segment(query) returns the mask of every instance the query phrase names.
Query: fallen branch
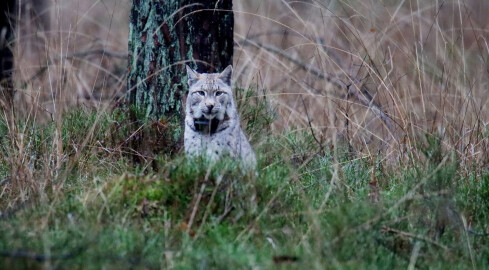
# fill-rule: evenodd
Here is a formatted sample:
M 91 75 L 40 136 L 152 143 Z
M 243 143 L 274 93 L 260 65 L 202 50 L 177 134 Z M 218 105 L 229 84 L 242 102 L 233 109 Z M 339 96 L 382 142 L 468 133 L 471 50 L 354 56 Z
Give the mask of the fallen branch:
M 402 231 L 388 227 L 384 227 L 386 226 L 382 227 L 381 231 L 385 232 L 398 234 L 404 236 L 424 241 L 433 245 L 441 248 L 445 250 L 448 250 L 448 247 L 421 235 L 418 235 L 407 232 Z
M 76 249 L 72 252 L 63 254 L 55 255 L 50 255 L 34 253 L 22 250 L 10 251 L 4 250 L 0 251 L 0 256 L 21 259 L 29 259 L 34 260 L 40 263 L 51 261 L 60 261 L 72 259 L 79 255 L 86 250 L 86 246 L 83 246 Z M 110 254 L 98 254 L 91 257 L 90 256 L 90 260 L 103 261 L 123 262 L 134 266 L 141 265 L 147 268 L 152 269 L 157 269 L 156 265 L 146 262 L 140 257 L 134 257 L 122 256 Z
M 34 260 L 38 262 L 42 262 L 60 260 L 64 260 L 71 259 L 85 251 L 88 245 L 84 245 L 75 249 L 71 252 L 63 254 L 57 254 L 51 255 L 35 253 L 23 250 L 17 250 L 13 251 L 5 250 L 0 250 L 0 256 L 4 257 L 19 258 L 26 259 L 30 259 Z

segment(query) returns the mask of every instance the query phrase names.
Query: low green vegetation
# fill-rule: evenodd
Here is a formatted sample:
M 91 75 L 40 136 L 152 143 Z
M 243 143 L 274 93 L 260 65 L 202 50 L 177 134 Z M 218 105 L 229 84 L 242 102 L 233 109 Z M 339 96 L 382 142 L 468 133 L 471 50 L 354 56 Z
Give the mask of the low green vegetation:
M 426 144 L 417 146 L 422 158 L 388 163 L 382 154 L 366 157 L 348 152 L 347 142 L 335 144 L 319 144 L 308 131 L 299 132 L 292 129 L 282 134 L 272 133 L 273 110 L 263 100 L 255 100 L 243 90 L 238 90 L 240 109 L 259 159 L 259 175 L 243 175 L 236 162 L 226 159 L 212 166 L 205 160 L 187 160 L 174 145 L 165 145 L 163 139 L 173 136 L 169 121 L 135 123 L 126 111 L 118 110 L 110 113 L 77 111 L 65 115 L 62 120 L 44 124 L 26 123 L 12 125 L 1 123 L 0 198 L 0 269 L 50 268 L 57 269 L 250 269 L 393 269 L 410 267 L 437 269 L 483 269 L 489 267 L 489 236 L 478 235 L 488 230 L 489 216 L 489 171 L 483 168 L 468 170 L 462 168 L 456 154 L 443 149 L 436 136 L 426 135 Z

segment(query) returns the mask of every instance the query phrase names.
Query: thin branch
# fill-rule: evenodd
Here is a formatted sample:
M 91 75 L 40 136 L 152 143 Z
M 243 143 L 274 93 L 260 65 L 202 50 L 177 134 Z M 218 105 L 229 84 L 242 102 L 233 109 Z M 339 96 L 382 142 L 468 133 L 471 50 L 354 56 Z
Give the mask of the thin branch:
M 445 250 L 448 250 L 448 247 L 444 245 L 430 239 L 421 235 L 418 235 L 407 232 L 402 231 L 388 227 L 384 227 L 386 226 L 382 227 L 382 231 L 385 232 L 393 233 L 412 238 L 424 241 L 433 245 L 441 248 Z
M 267 50 L 282 57 L 295 64 L 304 70 L 314 75 L 319 78 L 323 79 L 332 84 L 337 88 L 342 89 L 347 89 L 347 96 L 353 96 L 359 100 L 363 105 L 371 109 L 377 117 L 381 119 L 392 134 L 394 134 L 394 120 L 382 110 L 379 105 L 375 104 L 373 98 L 369 95 L 364 93 L 368 93 L 368 89 L 358 80 L 351 76 L 347 76 L 351 83 L 346 84 L 334 75 L 329 74 L 318 69 L 313 66 L 291 56 L 284 51 L 274 46 L 247 39 L 241 39 L 240 43 L 244 45 L 248 45 Z
M 108 50 L 109 49 L 92 49 L 94 50 L 89 50 L 77 52 L 63 56 L 50 59 L 46 65 L 41 67 L 34 75 L 30 77 L 28 81 L 31 81 L 40 76 L 46 71 L 48 67 L 59 61 L 79 58 L 83 58 L 92 55 L 99 55 L 106 56 L 123 59 L 127 59 L 128 55 L 127 53 Z
M 127 59 L 128 55 L 128 53 L 126 52 L 122 52 L 114 51 L 106 49 L 92 49 L 94 50 L 89 50 L 77 52 L 68 55 L 63 58 L 67 59 L 80 58 L 85 57 L 91 55 L 102 55 L 117 58 L 123 59 Z
M 304 100 L 302 96 L 301 97 L 301 98 L 304 108 L 307 118 L 309 127 L 312 135 L 314 139 L 318 144 L 321 150 L 324 149 L 322 142 L 317 138 L 314 132 L 314 130 L 312 126 L 312 121 L 310 117 L 308 112 L 307 107 Z

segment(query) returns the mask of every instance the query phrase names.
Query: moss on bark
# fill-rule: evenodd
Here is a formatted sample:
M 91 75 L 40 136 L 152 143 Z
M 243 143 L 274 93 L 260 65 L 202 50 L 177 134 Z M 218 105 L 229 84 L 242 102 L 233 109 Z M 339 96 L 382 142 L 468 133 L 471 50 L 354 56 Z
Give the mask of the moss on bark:
M 128 100 L 136 109 L 147 117 L 155 119 L 175 117 L 179 120 L 183 119 L 182 101 L 187 90 L 184 64 L 187 63 L 203 72 L 212 72 L 220 70 L 232 63 L 233 47 L 233 32 L 234 18 L 232 12 L 232 0 L 213 1 L 207 0 L 194 1 L 186 0 L 133 0 L 130 23 L 129 49 Z

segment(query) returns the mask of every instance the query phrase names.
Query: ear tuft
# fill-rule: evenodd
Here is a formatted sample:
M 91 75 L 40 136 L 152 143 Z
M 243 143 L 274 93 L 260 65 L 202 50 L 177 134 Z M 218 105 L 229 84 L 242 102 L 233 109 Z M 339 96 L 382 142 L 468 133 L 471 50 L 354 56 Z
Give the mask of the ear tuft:
M 190 86 L 196 82 L 199 79 L 200 75 L 199 73 L 195 71 L 187 65 L 186 66 L 187 73 L 188 85 Z
M 231 85 L 231 79 L 233 70 L 232 65 L 228 65 L 222 73 L 220 73 L 219 78 L 225 83 L 229 85 Z

